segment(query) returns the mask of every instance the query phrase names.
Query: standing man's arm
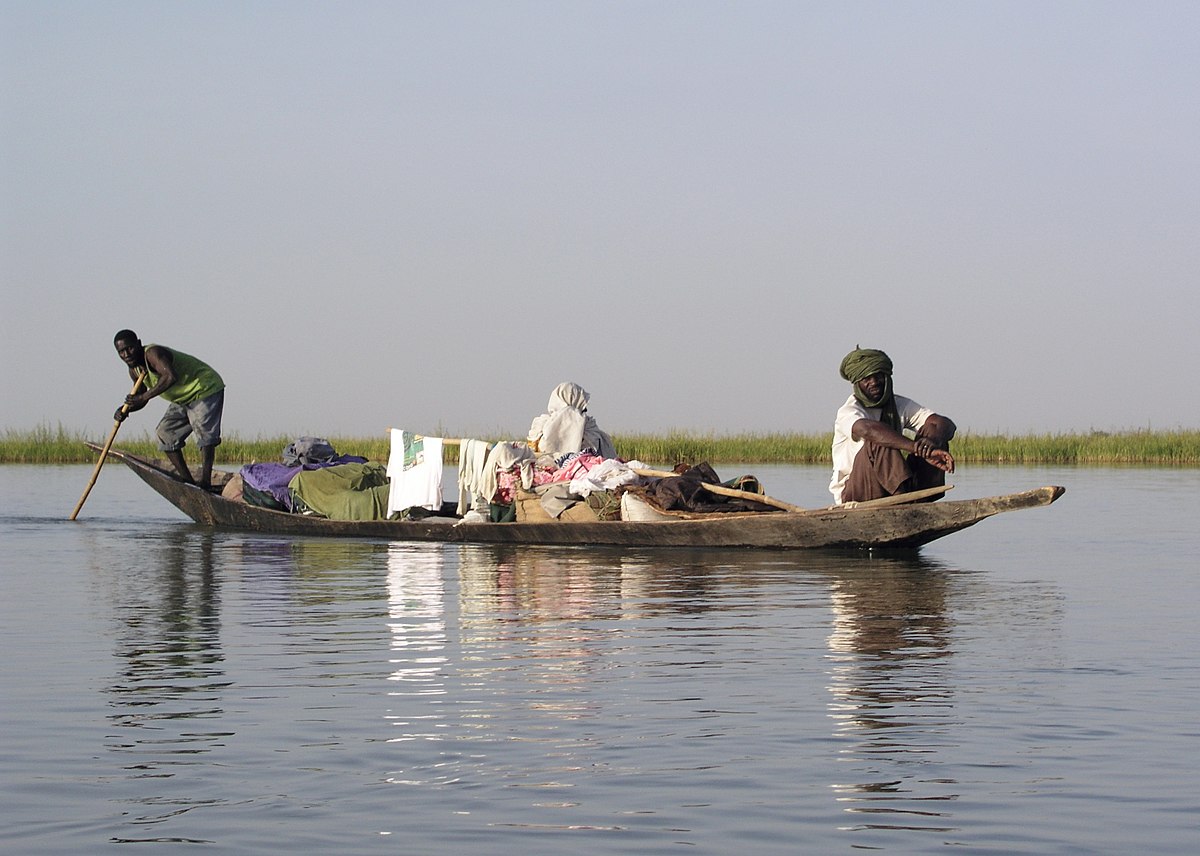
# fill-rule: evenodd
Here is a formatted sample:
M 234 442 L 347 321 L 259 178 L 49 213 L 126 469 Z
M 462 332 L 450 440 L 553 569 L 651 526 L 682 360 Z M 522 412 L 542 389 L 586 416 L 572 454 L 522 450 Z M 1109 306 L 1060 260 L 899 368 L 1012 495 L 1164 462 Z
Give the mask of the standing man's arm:
M 135 395 L 126 396 L 126 403 L 130 411 L 136 411 L 145 407 L 149 400 L 170 388 L 177 380 L 171 352 L 167 349 L 160 346 L 145 349 L 145 361 L 151 372 L 159 378 L 155 386 Z

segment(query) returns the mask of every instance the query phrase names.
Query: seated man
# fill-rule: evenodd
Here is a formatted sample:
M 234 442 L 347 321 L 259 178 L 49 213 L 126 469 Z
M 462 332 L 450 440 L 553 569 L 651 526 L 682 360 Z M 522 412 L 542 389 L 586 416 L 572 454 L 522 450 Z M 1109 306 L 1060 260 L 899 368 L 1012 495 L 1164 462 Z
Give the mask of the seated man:
M 944 474 L 954 472 L 954 462 L 947 446 L 957 430 L 952 420 L 892 392 L 892 360 L 881 350 L 856 348 L 842 360 L 840 375 L 853 385 L 853 393 L 837 412 L 832 448 L 833 472 L 830 487 L 835 503 L 860 502 L 946 484 Z
M 154 397 L 160 396 L 170 403 L 156 430 L 160 450 L 164 451 L 181 478 L 190 483 L 195 483 L 182 452 L 186 437 L 194 431 L 202 454 L 202 466 L 199 483 L 202 488 L 209 490 L 216 446 L 221 442 L 220 434 L 223 405 L 224 382 L 217 372 L 200 360 L 177 350 L 154 344 L 143 346 L 136 332 L 126 329 L 115 334 L 114 345 L 118 354 L 128 367 L 130 377 L 136 380 L 139 374 L 145 373 L 144 388 L 140 393 L 127 395 L 124 405 L 113 416 L 118 421 L 123 421 L 129 412 L 140 410 Z
M 533 420 L 527 438 L 530 448 L 540 455 L 560 456 L 568 453 L 590 450 L 602 458 L 616 458 L 616 453 L 610 435 L 599 429 L 594 418 L 587 413 L 590 395 L 576 383 L 565 382 L 559 384 L 551 393 L 546 412 Z

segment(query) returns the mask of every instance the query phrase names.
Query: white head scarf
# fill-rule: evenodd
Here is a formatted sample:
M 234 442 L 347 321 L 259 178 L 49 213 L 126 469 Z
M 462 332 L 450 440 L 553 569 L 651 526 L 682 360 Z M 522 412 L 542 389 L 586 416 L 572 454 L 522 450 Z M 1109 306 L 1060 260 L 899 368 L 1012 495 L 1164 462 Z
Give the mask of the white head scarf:
M 547 407 L 547 413 L 553 414 L 564 408 L 570 408 L 581 412 L 586 411 L 591 395 L 579 385 L 571 382 L 562 382 L 551 393 Z
M 547 407 L 547 412 L 535 418 L 531 424 L 528 439 L 541 454 L 560 455 L 588 448 L 595 449 L 602 458 L 613 458 L 617 456 L 610 437 L 598 428 L 594 419 L 585 413 L 591 396 L 578 384 L 563 381 L 551 392 Z

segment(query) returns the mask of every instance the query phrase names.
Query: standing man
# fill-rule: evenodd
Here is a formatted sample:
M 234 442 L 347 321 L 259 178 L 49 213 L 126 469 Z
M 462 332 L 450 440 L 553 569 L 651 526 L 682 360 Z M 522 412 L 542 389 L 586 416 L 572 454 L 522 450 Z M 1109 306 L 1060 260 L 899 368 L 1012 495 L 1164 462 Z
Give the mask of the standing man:
M 140 410 L 154 397 L 160 396 L 170 403 L 156 429 L 160 450 L 165 453 L 181 478 L 190 483 L 195 483 L 182 452 L 186 437 L 194 431 L 202 454 L 202 468 L 198 485 L 210 490 L 215 448 L 221 441 L 220 432 L 225 384 L 219 374 L 201 360 L 177 350 L 154 344 L 143 346 L 137 334 L 125 328 L 114 336 L 114 345 L 118 354 L 128 367 L 131 379 L 137 380 L 139 373 L 146 373 L 143 392 L 126 396 L 125 403 L 129 412 Z M 127 414 L 119 407 L 114 418 L 122 422 Z
M 946 473 L 953 473 L 955 462 L 947 446 L 957 430 L 953 421 L 893 392 L 892 379 L 893 363 L 881 350 L 856 348 L 845 357 L 840 366 L 841 376 L 852 384 L 853 393 L 837 412 L 832 446 L 833 472 L 830 487 L 835 503 L 858 502 L 944 485 Z

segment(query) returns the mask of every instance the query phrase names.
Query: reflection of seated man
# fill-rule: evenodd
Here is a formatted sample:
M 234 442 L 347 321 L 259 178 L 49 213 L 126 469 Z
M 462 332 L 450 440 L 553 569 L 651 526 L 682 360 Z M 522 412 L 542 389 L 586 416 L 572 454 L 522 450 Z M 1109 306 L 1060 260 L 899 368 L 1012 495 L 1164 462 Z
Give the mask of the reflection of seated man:
M 955 688 L 946 661 L 954 656 L 956 647 L 951 616 L 953 591 L 943 568 L 924 559 L 913 557 L 872 560 L 869 574 L 864 574 L 862 560 L 834 561 L 828 567 L 832 626 L 827 642 L 832 659 L 829 674 L 830 708 L 837 737 L 857 741 L 846 746 L 843 761 L 863 763 L 848 780 L 858 784 L 838 786 L 839 791 L 860 793 L 864 799 L 887 799 L 888 786 L 873 774 L 882 772 L 875 762 L 885 759 L 902 764 L 916 751 L 928 750 L 949 727 L 962 722 L 954 701 Z M 932 799 L 944 795 L 947 783 L 929 779 L 922 785 L 910 783 Z M 893 780 L 894 767 L 884 781 Z
M 616 453 L 610 436 L 599 428 L 595 420 L 587 411 L 590 396 L 579 384 L 565 382 L 559 384 L 551 393 L 546 412 L 533 420 L 527 438 L 530 448 L 539 454 L 558 456 L 569 453 L 590 450 L 602 458 L 616 458 Z
M 957 430 L 952 420 L 892 392 L 892 362 L 883 351 L 858 348 L 846 356 L 840 367 L 841 376 L 853 385 L 853 393 L 837 412 L 832 448 L 833 472 L 830 487 L 835 503 L 860 502 L 946 484 L 944 474 L 953 472 L 955 462 L 947 447 Z M 905 430 L 916 436 L 911 440 Z

